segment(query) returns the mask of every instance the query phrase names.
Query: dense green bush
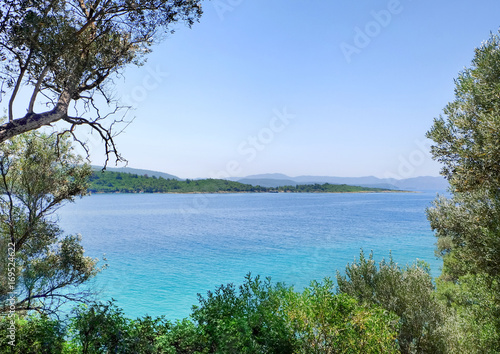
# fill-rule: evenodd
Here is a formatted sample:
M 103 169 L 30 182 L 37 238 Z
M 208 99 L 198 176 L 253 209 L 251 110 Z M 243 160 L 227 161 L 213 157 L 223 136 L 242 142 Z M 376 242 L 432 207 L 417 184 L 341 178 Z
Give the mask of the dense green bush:
M 65 329 L 63 325 L 60 321 L 50 319 L 44 316 L 35 315 L 31 316 L 23 317 L 16 315 L 13 317 L 0 317 L 0 353 L 30 354 L 53 353 L 61 353 L 65 345 Z M 14 323 L 14 328 L 12 332 L 12 324 L 11 319 Z
M 206 352 L 198 329 L 191 321 L 185 320 L 172 323 L 163 317 L 154 318 L 147 316 L 133 320 L 124 317 L 123 312 L 112 302 L 106 303 L 97 303 L 89 307 L 83 306 L 75 309 L 68 330 L 68 334 L 71 339 L 68 345 L 72 352 L 85 354 L 89 353 L 201 353 Z
M 448 353 L 500 353 L 500 300 L 500 289 L 497 283 L 490 283 L 490 277 L 483 274 L 471 274 L 459 278 L 458 282 L 451 282 L 444 280 L 437 280 L 437 294 L 440 298 L 449 308 L 452 315 L 448 317 L 445 325 L 448 336 L 447 345 Z
M 344 294 L 335 294 L 333 282 L 329 279 L 325 279 L 323 283 L 314 282 L 301 293 L 290 291 L 286 292 L 282 306 L 283 312 L 283 317 L 292 329 L 293 334 L 297 339 L 296 353 L 398 353 L 396 340 L 398 319 L 396 315 L 379 307 L 371 306 L 361 306 L 356 299 Z
M 443 325 L 447 316 L 445 306 L 437 299 L 428 266 L 422 262 L 401 268 L 393 260 L 391 255 L 389 262 L 384 260 L 380 262 L 378 268 L 373 259 L 373 253 L 367 259 L 362 251 L 359 260 L 346 266 L 346 275 L 337 274 L 338 291 L 354 297 L 364 304 L 371 305 L 377 305 L 400 316 L 400 328 L 398 336 L 398 342 L 403 353 L 441 353 L 446 351 L 446 335 L 443 331 Z
M 194 308 L 192 317 L 198 323 L 208 347 L 211 352 L 236 353 L 292 353 L 296 345 L 296 340 L 285 319 L 278 314 L 283 301 L 282 296 L 288 291 L 282 284 L 272 285 L 269 278 L 262 282 L 259 277 L 253 278 L 247 276 L 246 282 L 240 286 L 238 292 L 233 284 L 218 287 L 215 292 L 209 291 L 206 298 L 199 296 L 200 306 Z

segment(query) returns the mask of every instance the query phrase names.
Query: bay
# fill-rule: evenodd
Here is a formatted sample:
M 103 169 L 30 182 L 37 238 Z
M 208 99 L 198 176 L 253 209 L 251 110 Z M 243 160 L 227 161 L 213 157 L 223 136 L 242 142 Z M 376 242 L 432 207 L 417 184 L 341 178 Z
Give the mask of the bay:
M 86 255 L 102 259 L 104 253 L 109 267 L 96 277 L 93 286 L 98 289 L 102 300 L 114 298 L 128 317 L 133 318 L 148 314 L 154 316 L 164 315 L 169 319 L 180 319 L 188 316 L 192 305 L 197 304 L 197 293 L 203 294 L 219 285 L 228 283 L 241 284 L 246 274 L 270 276 L 273 282 L 284 282 L 300 290 L 312 281 L 335 276 L 337 270 L 343 272 L 346 264 L 359 257 L 360 248 L 367 254 L 373 250 L 375 260 L 387 259 L 390 253 L 401 266 L 421 258 L 430 264 L 433 276 L 440 274 L 441 261 L 434 256 L 435 239 L 425 215 L 425 210 L 436 196 L 435 192 L 420 193 L 379 193 L 331 194 L 313 193 L 289 194 L 285 193 L 227 194 L 98 194 L 85 197 L 63 207 L 58 212 L 61 227 L 69 234 L 81 233 Z

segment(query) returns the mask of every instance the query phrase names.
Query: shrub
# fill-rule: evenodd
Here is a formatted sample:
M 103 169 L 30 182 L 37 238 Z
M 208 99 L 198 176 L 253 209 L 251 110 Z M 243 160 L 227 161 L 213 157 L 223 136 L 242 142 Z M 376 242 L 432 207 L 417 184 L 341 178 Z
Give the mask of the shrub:
M 436 297 L 433 284 L 428 265 L 422 262 L 401 268 L 390 258 L 389 263 L 382 259 L 377 269 L 372 252 L 367 260 L 361 250 L 360 260 L 346 266 L 346 276 L 337 273 L 338 292 L 352 296 L 362 303 L 369 305 L 376 305 L 395 313 L 400 319 L 400 327 L 398 337 L 399 349 L 404 353 L 441 353 L 445 351 L 446 336 L 442 327 L 447 316 L 445 307 Z
M 200 307 L 194 307 L 192 317 L 198 323 L 210 352 L 239 353 L 292 353 L 295 346 L 295 338 L 284 319 L 277 315 L 281 305 L 280 295 L 285 288 L 281 285 L 272 285 L 269 278 L 262 282 L 259 277 L 253 278 L 248 275 L 244 284 L 240 286 L 238 292 L 233 284 L 219 286 L 215 292 L 208 291 L 206 299 L 199 294 Z
M 286 294 L 286 300 L 283 307 L 284 315 L 299 340 L 298 353 L 398 353 L 396 340 L 397 316 L 383 309 L 372 307 L 368 308 L 359 305 L 356 299 L 344 294 L 335 294 L 333 283 L 330 279 L 325 279 L 323 283 L 314 282 L 300 294 L 289 290 Z
M 64 338 L 65 330 L 64 326 L 59 321 L 50 319 L 45 316 L 34 315 L 24 318 L 17 315 L 13 317 L 0 317 L 0 353 L 36 354 L 49 353 L 59 353 L 63 351 L 65 340 Z M 14 337 L 10 337 L 10 329 L 12 325 L 11 318 L 14 323 L 15 330 Z

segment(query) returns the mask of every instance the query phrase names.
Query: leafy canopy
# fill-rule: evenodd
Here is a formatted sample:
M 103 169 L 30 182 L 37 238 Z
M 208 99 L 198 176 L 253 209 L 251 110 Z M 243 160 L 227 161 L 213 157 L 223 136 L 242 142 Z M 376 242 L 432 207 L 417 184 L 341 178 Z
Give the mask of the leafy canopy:
M 443 258 L 443 272 L 438 283 L 438 293 L 458 317 L 449 342 L 455 341 L 459 350 L 470 352 L 497 352 L 500 347 L 500 102 L 500 34 L 493 34 L 476 50 L 471 66 L 463 70 L 456 79 L 455 99 L 446 106 L 441 117 L 436 119 L 427 136 L 434 141 L 432 152 L 435 159 L 443 163 L 442 174 L 449 180 L 451 197 L 439 196 L 426 213 L 437 236 L 437 254 Z
M 91 171 L 90 166 L 81 164 L 81 158 L 73 153 L 69 140 L 63 137 L 40 135 L 32 132 L 17 137 L 0 144 L 0 247 L 3 255 L 7 254 L 7 248 L 14 248 L 13 262 L 5 256 L 0 261 L 1 279 L 0 286 L 0 312 L 7 312 L 13 304 L 16 311 L 36 310 L 43 313 L 54 313 L 62 303 L 72 300 L 80 301 L 89 295 L 86 291 L 74 289 L 97 274 L 96 260 L 85 256 L 78 235 L 64 236 L 52 214 L 63 204 L 86 193 L 88 185 L 87 181 Z M 15 303 L 11 302 L 11 294 L 15 294 Z M 15 287 L 7 280 L 14 279 Z
M 444 115 L 435 120 L 427 136 L 434 141 L 432 152 L 435 159 L 443 163 L 442 173 L 448 180 L 451 186 L 452 198 L 439 198 L 434 202 L 434 207 L 428 210 L 428 217 L 438 239 L 438 254 L 444 257 L 445 275 L 455 279 L 470 272 L 485 272 L 497 278 L 500 273 L 500 84 L 500 34 L 492 34 L 489 40 L 476 49 L 472 65 L 461 72 L 456 80 L 455 99 L 444 108 Z

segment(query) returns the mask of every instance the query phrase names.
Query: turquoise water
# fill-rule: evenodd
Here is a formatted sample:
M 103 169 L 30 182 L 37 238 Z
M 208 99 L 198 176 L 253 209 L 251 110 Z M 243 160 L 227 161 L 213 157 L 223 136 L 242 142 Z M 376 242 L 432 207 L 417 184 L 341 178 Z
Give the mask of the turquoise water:
M 86 255 L 101 258 L 104 253 L 110 267 L 97 276 L 95 287 L 102 291 L 102 299 L 114 298 L 128 317 L 166 315 L 170 320 L 189 316 L 192 305 L 197 304 L 197 293 L 204 294 L 218 285 L 230 283 L 241 284 L 246 274 L 270 276 L 274 282 L 282 281 L 299 289 L 308 285 L 311 280 L 335 276 L 337 269 L 343 271 L 346 264 L 357 258 L 362 247 L 367 254 L 372 249 L 377 260 L 388 257 L 391 250 L 396 263 L 405 264 L 418 258 L 430 262 L 434 276 L 439 275 L 441 262 L 434 257 L 435 239 L 425 216 L 425 209 L 435 197 L 435 193 L 325 194 L 125 194 L 93 195 L 64 206 L 58 213 L 62 227 L 68 233 L 82 233 Z

